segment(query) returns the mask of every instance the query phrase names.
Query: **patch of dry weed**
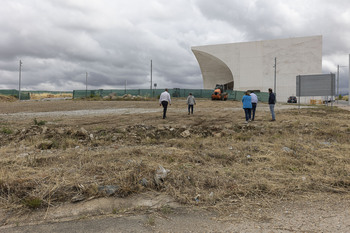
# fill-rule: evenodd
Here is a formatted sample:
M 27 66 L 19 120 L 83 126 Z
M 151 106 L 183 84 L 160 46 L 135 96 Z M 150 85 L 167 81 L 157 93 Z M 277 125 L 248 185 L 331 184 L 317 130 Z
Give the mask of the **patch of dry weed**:
M 227 117 L 224 113 L 212 115 L 207 112 L 198 113 L 198 117 L 180 120 L 183 116 L 177 112 L 172 123 L 152 120 L 141 120 L 127 124 L 122 122 L 120 127 L 99 128 L 86 130 L 82 128 L 74 128 L 63 125 L 28 126 L 24 129 L 16 129 L 14 124 L 13 134 L 1 133 L 0 166 L 0 202 L 2 206 L 10 208 L 35 208 L 46 207 L 69 201 L 79 201 L 108 195 L 127 196 L 131 194 L 154 190 L 166 193 L 176 198 L 180 203 L 225 208 L 236 205 L 246 199 L 261 197 L 266 198 L 289 198 L 294 195 L 317 192 L 350 193 L 350 159 L 347 153 L 350 149 L 349 138 L 350 129 L 349 112 L 328 108 L 311 108 L 313 109 L 291 110 L 277 112 L 278 122 L 268 122 L 268 112 L 259 112 L 258 120 L 247 125 L 243 124 L 243 113 Z M 155 179 L 155 173 L 160 165 L 169 171 L 167 176 L 160 181 Z M 101 192 L 101 187 L 116 187 L 113 193 Z M 48 147 L 40 146 L 46 140 Z

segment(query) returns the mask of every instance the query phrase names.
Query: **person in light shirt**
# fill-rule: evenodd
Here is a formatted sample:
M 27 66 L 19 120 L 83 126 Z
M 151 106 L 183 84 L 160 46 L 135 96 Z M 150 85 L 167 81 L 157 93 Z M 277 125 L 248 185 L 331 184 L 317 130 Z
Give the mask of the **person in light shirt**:
M 257 95 L 253 92 L 255 91 L 251 91 L 250 96 L 251 96 L 252 108 L 252 119 L 250 120 L 254 121 L 256 108 L 257 107 L 258 99 Z
M 168 105 L 168 104 L 171 105 L 171 98 L 169 92 L 168 94 L 168 89 L 166 88 L 164 92 L 162 92 L 160 96 L 159 101 L 160 106 L 163 106 L 163 119 L 167 118 L 166 117 L 166 113 Z
M 192 94 L 193 93 L 189 93 L 189 96 L 187 98 L 188 111 L 188 115 L 190 115 L 190 112 L 193 116 L 193 108 L 196 103 L 195 98 Z

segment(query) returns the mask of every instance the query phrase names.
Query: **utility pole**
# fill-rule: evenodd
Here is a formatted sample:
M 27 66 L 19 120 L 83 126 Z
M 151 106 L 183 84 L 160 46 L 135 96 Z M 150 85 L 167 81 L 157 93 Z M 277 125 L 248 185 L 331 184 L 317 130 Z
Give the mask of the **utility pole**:
M 348 73 L 349 77 L 349 85 L 348 92 L 349 92 L 348 95 L 349 98 L 350 96 L 350 53 L 349 55 L 349 75 Z M 348 97 L 348 105 L 350 106 L 350 100 Z
M 275 56 L 274 63 L 274 89 L 275 97 L 277 100 L 276 87 L 276 73 L 277 63 L 277 59 Z
M 87 81 L 88 79 L 88 72 L 86 72 L 86 99 L 87 97 L 87 90 L 88 88 L 87 89 L 88 85 Z
M 153 96 L 152 83 L 152 77 L 153 79 L 152 74 L 152 61 L 151 59 L 150 70 L 150 78 L 151 84 L 150 82 L 150 87 L 152 98 Z
M 337 91 L 336 89 L 337 97 L 339 98 L 340 93 L 339 92 L 339 85 L 340 81 L 339 68 L 343 67 L 347 67 L 348 66 L 343 66 L 337 65 Z M 338 99 L 337 100 L 337 105 L 338 103 Z
M 21 100 L 21 72 L 22 62 L 20 59 L 19 64 L 19 90 L 18 99 Z
M 339 65 L 337 65 L 337 87 L 336 94 L 338 98 L 337 99 L 337 103 L 338 105 L 339 97 Z
M 152 61 L 151 59 L 150 70 L 150 81 L 151 83 L 150 84 L 150 88 L 152 92 Z

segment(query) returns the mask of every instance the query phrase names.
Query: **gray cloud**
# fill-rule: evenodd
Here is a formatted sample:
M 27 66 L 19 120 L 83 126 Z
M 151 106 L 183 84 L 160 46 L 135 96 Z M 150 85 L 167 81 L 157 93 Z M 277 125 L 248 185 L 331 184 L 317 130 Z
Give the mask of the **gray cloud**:
M 314 35 L 323 35 L 324 43 L 324 59 L 323 69 L 325 73 L 336 72 L 336 64 L 347 65 L 348 61 L 347 54 L 350 50 L 348 40 L 350 31 L 347 26 L 350 22 L 350 3 L 346 1 L 328 1 L 322 0 L 266 1 L 252 0 L 248 1 L 228 0 L 218 1 L 200 0 L 186 0 L 170 1 L 152 0 L 148 1 L 136 0 L 125 1 L 103 0 L 48 0 L 3 0 L 0 12 L 0 88 L 18 88 L 18 76 L 19 60 L 23 60 L 22 75 L 22 88 L 33 90 L 62 90 L 85 89 L 85 73 L 88 72 L 89 89 L 123 88 L 127 79 L 128 88 L 150 88 L 150 60 L 153 60 L 153 80 L 159 87 L 202 88 L 202 81 L 199 66 L 190 48 L 197 45 L 240 42 Z M 341 71 L 341 85 L 347 87 L 347 69 Z

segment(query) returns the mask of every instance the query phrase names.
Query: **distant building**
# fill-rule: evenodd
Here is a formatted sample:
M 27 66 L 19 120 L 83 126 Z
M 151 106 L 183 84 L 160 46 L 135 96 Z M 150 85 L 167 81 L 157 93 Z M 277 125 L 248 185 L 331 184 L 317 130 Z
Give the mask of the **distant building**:
M 259 90 L 263 92 L 267 92 L 268 88 L 274 88 L 275 56 L 277 61 L 276 72 L 276 86 L 277 100 L 280 102 L 286 102 L 289 96 L 296 96 L 296 75 L 318 74 L 322 74 L 322 36 L 312 36 L 306 37 L 248 42 L 201 46 L 193 46 L 192 50 L 198 61 L 202 73 L 203 81 L 203 85 L 205 89 L 213 89 L 216 84 L 225 84 L 233 81 L 233 89 L 242 91 L 251 90 Z

